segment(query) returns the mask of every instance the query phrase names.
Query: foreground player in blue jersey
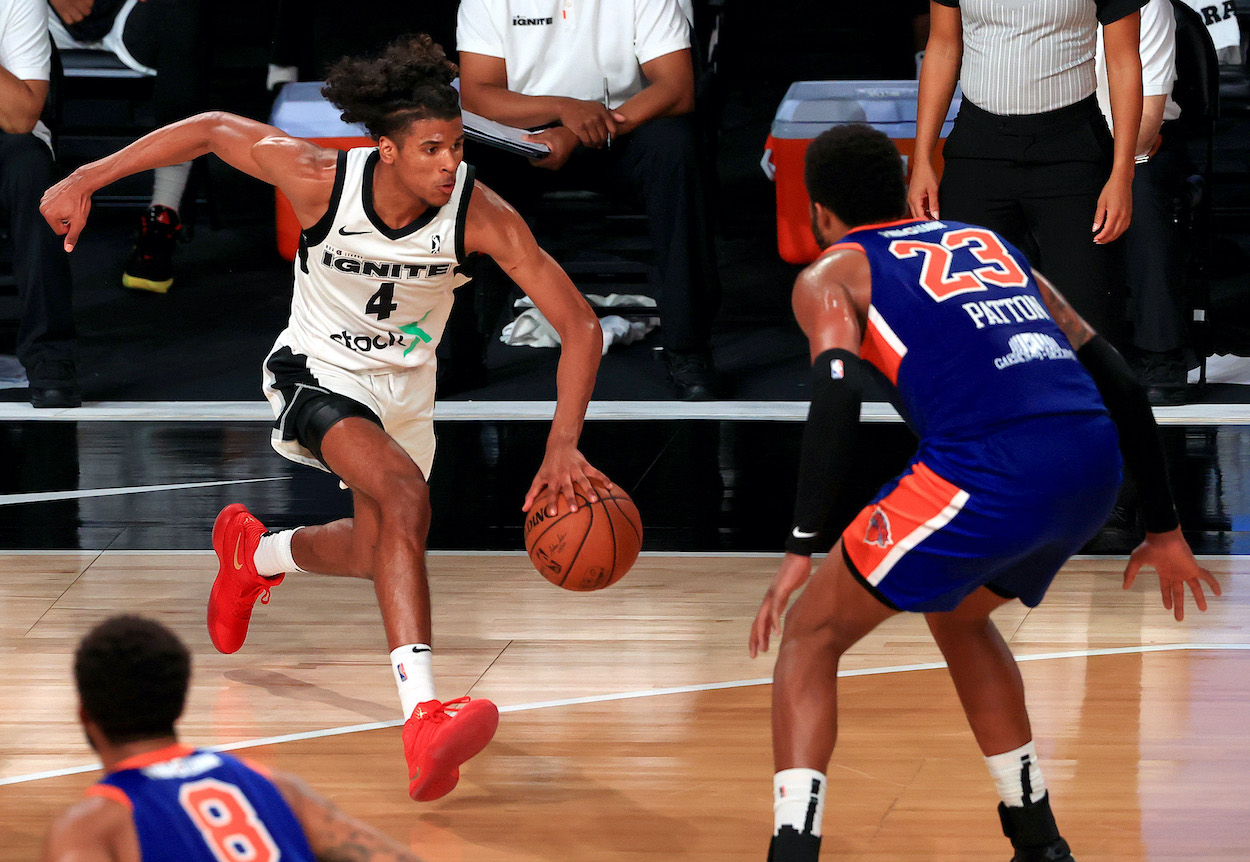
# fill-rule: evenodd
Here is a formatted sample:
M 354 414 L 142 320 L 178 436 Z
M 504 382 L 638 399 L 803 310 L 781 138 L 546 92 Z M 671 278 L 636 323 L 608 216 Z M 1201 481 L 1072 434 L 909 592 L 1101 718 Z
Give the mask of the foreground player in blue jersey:
M 105 777 L 87 790 L 87 798 L 67 810 L 52 825 L 45 844 L 43 862 L 277 862 L 342 862 L 420 862 L 419 858 L 389 837 L 343 813 L 295 777 L 267 771 L 224 754 L 180 745 L 173 725 L 182 712 L 190 676 L 190 654 L 180 640 L 164 626 L 137 616 L 115 616 L 97 625 L 79 644 L 74 665 L 83 728 L 105 767 Z
M 795 519 L 786 554 L 751 629 L 750 654 L 766 649 L 793 592 L 808 584 L 788 614 L 773 679 L 774 825 L 771 862 L 815 862 L 819 851 L 827 769 L 837 735 L 837 665 L 843 652 L 899 610 L 925 614 L 1002 799 L 999 815 L 1018 862 L 1070 862 L 1073 858 L 1055 823 L 1033 742 L 1020 673 L 989 614 L 1011 599 L 1036 607 L 1060 566 L 1104 524 L 1121 481 L 1121 455 L 1143 490 L 1147 537 L 1128 562 L 1123 585 L 1129 588 L 1143 564 L 1159 573 L 1164 605 L 1182 619 L 1186 588 L 1205 611 L 1204 582 L 1218 595 L 1219 585 L 1195 560 L 1179 528 L 1154 419 L 1143 391 L 1122 359 L 1011 246 L 989 230 L 961 223 L 908 218 L 902 161 L 891 140 L 866 126 L 845 126 L 821 134 L 808 149 L 804 176 L 813 205 L 813 230 L 825 253 L 796 280 L 792 303 L 813 355 L 812 401 L 802 445 Z M 848 524 L 826 524 L 849 462 L 868 365 L 882 373 L 897 390 L 900 410 L 920 441 L 913 461 Z M 833 551 L 813 574 L 809 555 L 833 544 Z

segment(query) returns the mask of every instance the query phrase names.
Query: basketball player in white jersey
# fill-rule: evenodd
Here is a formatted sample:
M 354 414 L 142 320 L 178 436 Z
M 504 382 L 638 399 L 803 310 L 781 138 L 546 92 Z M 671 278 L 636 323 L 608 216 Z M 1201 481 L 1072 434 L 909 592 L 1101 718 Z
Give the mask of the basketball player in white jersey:
M 459 780 L 459 766 L 490 742 L 499 713 L 489 700 L 463 698 L 441 703 L 435 696 L 431 664 L 431 617 L 424 555 L 430 512 L 427 482 L 434 452 L 435 353 L 467 253 L 492 256 L 532 299 L 561 335 L 557 403 L 542 463 L 522 506 L 553 505 L 559 493 L 573 505 L 575 486 L 595 501 L 590 479 L 607 480 L 576 448 L 601 354 L 601 333 L 596 317 L 565 273 L 536 243 L 522 218 L 504 200 L 473 180 L 473 169 L 462 161 L 463 131 L 453 65 L 427 35 L 398 40 L 376 60 L 343 59 L 330 71 L 324 93 L 349 122 L 362 122 L 378 145 L 343 153 L 288 136 L 274 127 L 222 112 L 202 114 L 157 130 L 110 156 L 83 167 L 45 193 L 41 210 L 71 252 L 84 226 L 93 192 L 119 178 L 211 152 L 236 168 L 278 187 L 291 202 L 302 228 L 290 321 L 265 363 L 264 387 L 275 413 L 273 448 L 289 459 L 329 470 L 353 492 L 354 518 L 272 534 L 239 503 L 219 514 L 212 534 L 220 568 L 209 598 L 208 625 L 215 647 L 228 654 L 242 647 L 254 603 L 292 571 L 372 578 L 378 596 L 405 722 L 403 737 L 413 799 L 424 802 L 447 794 Z

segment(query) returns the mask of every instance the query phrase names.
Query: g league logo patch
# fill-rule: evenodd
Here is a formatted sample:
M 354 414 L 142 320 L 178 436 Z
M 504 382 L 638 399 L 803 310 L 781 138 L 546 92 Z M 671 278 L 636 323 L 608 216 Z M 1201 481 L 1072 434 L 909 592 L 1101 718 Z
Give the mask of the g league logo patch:
M 441 250 L 441 235 L 432 235 L 431 242 L 431 254 L 439 254 Z

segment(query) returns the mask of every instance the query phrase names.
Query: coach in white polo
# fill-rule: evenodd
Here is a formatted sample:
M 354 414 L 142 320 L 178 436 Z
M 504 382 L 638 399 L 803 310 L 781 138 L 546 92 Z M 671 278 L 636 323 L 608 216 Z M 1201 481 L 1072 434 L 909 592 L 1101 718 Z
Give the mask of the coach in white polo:
M 677 0 L 461 0 L 457 30 L 463 108 L 505 124 L 539 131 L 532 137 L 549 145 L 552 155 L 534 163 L 481 146 L 468 153 L 482 180 L 526 212 L 540 192 L 553 187 L 601 189 L 640 199 L 646 211 L 662 283 L 661 307 L 662 335 L 670 376 L 679 398 L 704 400 L 714 396 L 709 327 L 719 296 L 719 283 L 705 209 L 697 130 L 692 115 L 695 105 L 689 14 Z

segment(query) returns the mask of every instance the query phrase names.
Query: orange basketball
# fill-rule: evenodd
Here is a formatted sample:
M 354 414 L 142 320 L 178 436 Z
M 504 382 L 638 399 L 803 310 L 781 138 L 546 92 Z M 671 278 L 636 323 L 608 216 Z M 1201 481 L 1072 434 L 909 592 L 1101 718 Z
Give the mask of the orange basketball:
M 579 489 L 576 494 L 578 509 L 571 512 L 563 495 L 558 495 L 556 515 L 547 515 L 547 506 L 536 503 L 529 512 L 524 525 L 525 547 L 535 568 L 553 584 L 572 591 L 593 591 L 607 587 L 619 580 L 633 565 L 641 548 L 642 528 L 638 510 L 628 495 L 619 487 L 606 488 L 595 482 L 599 499 L 592 503 L 585 498 Z

